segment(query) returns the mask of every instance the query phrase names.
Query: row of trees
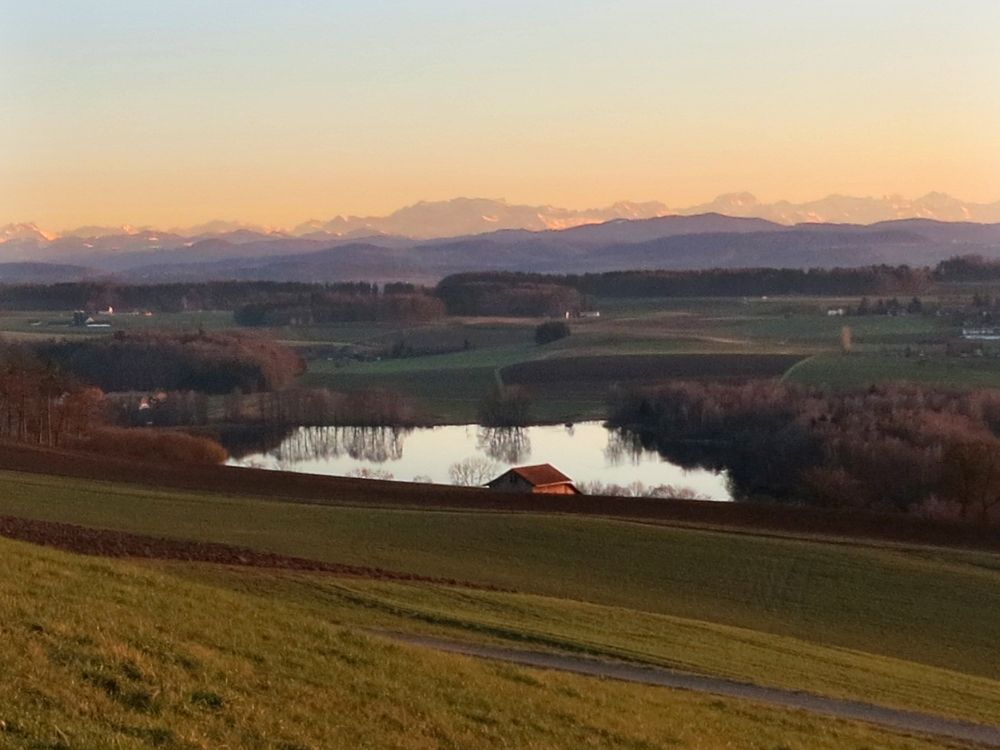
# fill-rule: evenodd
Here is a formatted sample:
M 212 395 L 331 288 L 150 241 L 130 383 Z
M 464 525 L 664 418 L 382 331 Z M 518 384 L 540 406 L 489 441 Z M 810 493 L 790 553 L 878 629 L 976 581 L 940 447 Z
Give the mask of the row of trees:
M 828 393 L 780 383 L 760 382 L 745 384 L 686 383 L 617 395 L 611 408 L 611 423 L 635 433 L 643 444 L 684 465 L 728 470 L 736 496 L 746 499 L 765 497 L 784 501 L 921 513 L 986 521 L 1000 518 L 1000 391 L 955 392 L 904 386 L 876 387 L 853 393 Z
M 347 282 L 332 284 L 316 284 L 293 282 L 233 281 L 150 284 L 125 284 L 109 281 L 87 281 L 51 284 L 5 286 L 0 299 L 0 309 L 13 310 L 67 310 L 80 309 L 93 311 L 112 307 L 118 310 L 140 309 L 162 312 L 180 312 L 190 310 L 234 310 L 244 305 L 286 295 L 339 294 L 366 296 L 379 293 L 378 285 L 367 282 Z M 390 285 L 384 287 L 387 292 L 411 285 Z
M 852 312 L 857 315 L 886 315 L 893 316 L 903 314 L 919 315 L 925 311 L 925 305 L 919 297 L 914 296 L 908 301 L 901 302 L 897 297 L 887 299 L 879 298 L 873 302 L 867 297 L 863 297 L 856 308 Z
M 411 403 L 397 392 L 385 389 L 374 389 L 345 393 L 325 389 L 292 388 L 283 390 L 244 395 L 238 392 L 230 394 L 224 401 L 224 421 L 233 424 L 256 424 L 269 428 L 282 428 L 290 426 L 316 426 L 339 425 L 378 427 L 396 427 L 411 426 L 417 423 L 416 412 Z

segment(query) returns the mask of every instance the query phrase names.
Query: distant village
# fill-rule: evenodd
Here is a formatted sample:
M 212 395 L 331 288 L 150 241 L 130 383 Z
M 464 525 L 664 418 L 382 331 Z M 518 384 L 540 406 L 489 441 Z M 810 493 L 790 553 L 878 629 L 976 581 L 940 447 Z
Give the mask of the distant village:
M 77 310 L 72 313 L 71 325 L 78 328 L 97 329 L 109 329 L 113 326 L 111 320 L 116 314 L 114 308 L 110 306 L 109 307 L 91 314 L 84 310 Z M 133 316 L 153 317 L 152 311 L 144 311 L 134 310 L 123 314 Z

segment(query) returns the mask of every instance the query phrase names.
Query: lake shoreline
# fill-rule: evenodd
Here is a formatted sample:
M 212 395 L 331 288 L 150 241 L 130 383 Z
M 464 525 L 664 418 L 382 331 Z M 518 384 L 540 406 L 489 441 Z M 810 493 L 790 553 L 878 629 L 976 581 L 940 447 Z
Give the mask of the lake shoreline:
M 584 489 L 604 494 L 650 495 L 663 496 L 669 493 L 720 501 L 732 501 L 725 473 L 698 468 L 684 468 L 643 447 L 628 434 L 595 420 L 575 423 L 540 424 L 521 428 L 493 428 L 476 424 L 440 425 L 429 427 L 391 426 L 363 426 L 299 427 L 271 435 L 270 443 L 256 448 L 247 444 L 229 460 L 228 465 L 317 474 L 471 486 L 479 486 L 517 465 L 552 464 Z

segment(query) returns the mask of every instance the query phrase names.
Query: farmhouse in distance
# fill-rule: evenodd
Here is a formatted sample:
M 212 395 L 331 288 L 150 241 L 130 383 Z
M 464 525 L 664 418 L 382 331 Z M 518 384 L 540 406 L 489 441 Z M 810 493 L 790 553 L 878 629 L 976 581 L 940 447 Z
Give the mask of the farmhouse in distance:
M 557 494 L 570 495 L 581 494 L 579 489 L 574 485 L 571 479 L 550 464 L 541 464 L 532 466 L 514 467 L 487 483 L 487 487 L 493 490 L 511 492 L 524 492 L 536 494 Z

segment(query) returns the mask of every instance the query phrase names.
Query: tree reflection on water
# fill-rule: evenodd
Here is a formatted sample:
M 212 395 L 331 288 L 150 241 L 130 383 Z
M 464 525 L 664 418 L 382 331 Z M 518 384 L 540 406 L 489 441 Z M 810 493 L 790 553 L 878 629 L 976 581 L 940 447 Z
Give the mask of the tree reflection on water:
M 650 451 L 643 445 L 641 440 L 636 434 L 621 428 L 607 430 L 607 444 L 604 450 L 605 459 L 612 466 L 620 466 L 628 462 L 633 465 L 638 466 Z
M 490 458 L 501 463 L 512 464 L 521 464 L 531 457 L 531 443 L 527 432 L 524 428 L 516 427 L 479 427 L 477 433 L 477 448 L 482 451 Z
M 397 479 L 444 483 L 455 481 L 451 471 L 456 464 L 475 462 L 490 467 L 488 479 L 512 465 L 549 462 L 581 484 L 599 483 L 603 492 L 614 486 L 632 489 L 642 484 L 643 494 L 666 487 L 676 497 L 685 486 L 693 485 L 698 496 L 705 495 L 719 500 L 731 499 L 723 477 L 708 471 L 688 475 L 705 458 L 706 446 L 685 444 L 662 447 L 634 432 L 608 429 L 595 421 L 571 427 L 559 425 L 532 426 L 527 428 L 460 425 L 410 429 L 406 428 L 359 426 L 306 427 L 285 432 L 242 434 L 239 449 L 230 447 L 233 463 L 266 468 L 340 475 L 386 476 L 390 471 Z M 666 449 L 681 460 L 665 460 Z M 251 445 L 260 446 L 251 453 Z M 473 484 L 483 484 L 477 477 Z
M 279 465 L 286 466 L 308 461 L 327 460 L 346 455 L 355 460 L 376 463 L 398 460 L 403 456 L 403 444 L 405 436 L 413 431 L 409 428 L 337 426 L 305 428 L 299 429 L 282 442 L 274 453 Z

